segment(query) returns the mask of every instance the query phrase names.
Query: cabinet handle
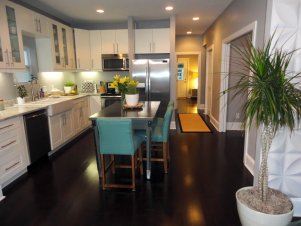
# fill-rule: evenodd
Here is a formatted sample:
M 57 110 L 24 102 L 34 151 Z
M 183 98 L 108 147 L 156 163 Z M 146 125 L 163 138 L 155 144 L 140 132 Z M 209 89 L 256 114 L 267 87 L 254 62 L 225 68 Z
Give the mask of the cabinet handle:
M 6 63 L 9 67 L 10 62 L 9 64 L 9 54 L 7 48 L 5 52 L 6 56 Z
M 4 169 L 6 170 L 4 171 L 8 171 L 9 170 L 20 163 L 20 161 L 17 162 L 10 166 Z
M 42 33 L 41 24 L 40 18 L 38 21 L 39 21 L 38 25 L 39 23 L 39 32 Z
M 116 51 L 117 55 L 119 53 L 118 44 L 117 42 L 116 46 L 117 46 L 116 50 L 117 48 L 117 53 Z
M 1 147 L 1 148 L 5 148 L 16 142 L 16 140 L 14 140 L 2 146 Z
M 13 58 L 12 52 L 8 52 L 11 54 L 9 54 L 11 57 L 11 65 L 14 66 L 14 56 Z
M 92 70 L 94 67 L 94 60 L 92 58 L 91 62 L 92 66 Z
M 152 50 L 152 43 L 149 43 L 149 51 L 151 54 Z
M 15 124 L 11 124 L 0 128 L 0 130 L 5 129 L 14 125 Z
M 115 51 L 115 44 L 113 42 L 113 53 L 117 53 Z

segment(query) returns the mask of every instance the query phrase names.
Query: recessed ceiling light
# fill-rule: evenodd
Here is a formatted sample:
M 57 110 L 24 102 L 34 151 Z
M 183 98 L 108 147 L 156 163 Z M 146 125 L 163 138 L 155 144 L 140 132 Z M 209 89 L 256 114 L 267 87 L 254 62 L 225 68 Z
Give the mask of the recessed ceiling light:
M 99 13 L 104 13 L 104 10 L 100 9 L 97 9 L 96 12 Z
M 189 35 L 192 34 L 192 31 L 187 31 L 188 36 Z
M 165 9 L 167 11 L 172 11 L 173 10 L 173 6 L 166 6 Z
M 195 21 L 199 20 L 199 17 L 194 17 L 191 19 Z

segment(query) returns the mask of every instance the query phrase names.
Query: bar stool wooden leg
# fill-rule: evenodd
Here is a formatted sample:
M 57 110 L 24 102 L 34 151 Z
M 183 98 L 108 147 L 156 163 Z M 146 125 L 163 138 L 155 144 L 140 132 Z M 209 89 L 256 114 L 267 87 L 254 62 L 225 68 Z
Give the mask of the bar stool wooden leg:
M 163 156 L 164 170 L 165 173 L 168 173 L 168 166 L 167 163 L 168 165 L 167 160 L 167 143 L 165 142 L 163 142 Z
M 102 181 L 102 189 L 105 190 L 105 164 L 104 157 L 101 153 L 100 157 L 101 155 L 101 167 Z
M 132 154 L 131 159 L 132 174 L 132 191 L 135 191 L 135 158 Z
M 114 175 L 116 171 L 115 168 L 115 156 L 113 155 L 111 155 L 112 167 L 112 172 Z

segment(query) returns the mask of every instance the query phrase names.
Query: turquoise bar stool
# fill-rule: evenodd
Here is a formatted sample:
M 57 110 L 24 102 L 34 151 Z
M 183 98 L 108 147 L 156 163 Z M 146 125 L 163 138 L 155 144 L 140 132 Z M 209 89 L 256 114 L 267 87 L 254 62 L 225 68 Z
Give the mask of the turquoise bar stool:
M 156 161 L 163 162 L 164 168 L 164 172 L 168 174 L 168 166 L 170 153 L 169 152 L 169 135 L 171 119 L 173 114 L 174 107 L 173 104 L 169 104 L 171 105 L 168 105 L 162 123 L 161 121 L 157 121 L 153 122 L 152 129 L 152 151 L 154 151 L 159 150 L 163 152 L 162 157 L 163 158 L 157 157 L 152 157 L 151 159 L 152 161 Z M 145 141 L 146 139 L 146 135 L 145 131 L 141 130 L 140 130 L 136 133 L 141 137 L 143 137 Z
M 134 133 L 132 127 L 132 121 L 129 119 L 120 119 L 107 118 L 103 119 L 96 119 L 96 125 L 98 130 L 99 138 L 99 150 L 101 160 L 102 187 L 104 191 L 107 188 L 130 188 L 135 192 L 135 170 L 138 166 L 140 169 L 140 174 L 143 175 L 142 155 L 141 144 L 143 143 L 144 139 Z M 106 172 L 112 167 L 113 175 L 115 172 L 115 168 L 131 168 L 132 172 L 132 185 L 120 184 L 112 184 L 107 183 L 106 178 Z M 115 162 L 114 155 L 122 155 L 131 156 L 131 165 L 116 165 Z M 105 163 L 104 155 L 110 155 L 111 159 L 107 167 Z M 137 156 L 137 149 L 139 156 L 139 162 Z
M 163 124 L 164 118 L 158 117 L 156 117 L 153 121 L 153 123 L 154 125 L 158 125 L 162 126 Z M 169 101 L 167 108 L 170 107 L 174 108 L 174 102 L 173 101 Z

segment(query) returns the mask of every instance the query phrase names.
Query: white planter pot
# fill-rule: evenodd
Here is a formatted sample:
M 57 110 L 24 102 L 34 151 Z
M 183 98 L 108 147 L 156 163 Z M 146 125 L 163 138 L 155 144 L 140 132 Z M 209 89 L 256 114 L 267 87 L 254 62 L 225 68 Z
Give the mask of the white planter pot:
M 70 94 L 73 89 L 73 86 L 64 86 L 64 91 L 66 94 Z
M 129 106 L 136 106 L 138 104 L 139 98 L 139 94 L 125 94 L 126 104 Z
M 25 104 L 25 98 L 17 97 L 17 104 Z
M 237 208 L 239 216 L 242 226 L 285 226 L 290 222 L 291 222 L 293 215 L 293 210 L 285 214 L 277 214 L 279 215 L 268 214 L 256 211 L 248 207 L 242 203 L 240 201 L 237 197 L 237 195 L 239 191 L 249 189 L 253 187 L 246 187 L 239 189 L 236 193 L 236 198 Z

